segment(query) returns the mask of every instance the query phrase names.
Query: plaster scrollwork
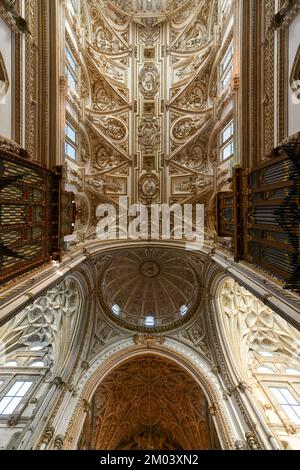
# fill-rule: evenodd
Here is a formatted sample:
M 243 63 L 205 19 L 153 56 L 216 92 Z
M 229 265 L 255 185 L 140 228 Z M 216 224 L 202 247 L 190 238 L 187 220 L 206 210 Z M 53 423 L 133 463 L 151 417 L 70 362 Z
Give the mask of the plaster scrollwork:
M 208 98 L 209 100 L 208 94 L 209 74 L 207 70 L 206 72 L 197 77 L 191 86 L 187 88 L 187 89 L 172 105 L 180 109 L 183 109 L 189 112 L 207 112 L 211 106 L 209 105 Z
M 261 450 L 261 447 L 254 433 L 255 432 L 250 431 L 248 432 L 246 432 L 245 436 L 247 441 L 248 447 L 249 445 L 250 450 Z
M 104 28 L 99 28 L 95 34 L 95 45 L 99 50 L 109 52 L 114 52 L 116 53 L 123 49 L 120 45 L 120 42 L 116 39 L 111 38 L 107 32 Z
M 113 178 L 105 177 L 95 175 L 87 177 L 87 183 L 90 188 L 98 193 L 104 194 L 108 193 L 123 194 L 125 191 L 125 180 L 118 178 Z
M 105 112 L 115 110 L 121 107 L 124 103 L 122 99 L 115 93 L 105 84 L 104 80 L 100 80 L 95 83 L 93 87 L 94 91 L 93 96 L 93 107 L 94 111 Z
M 207 190 L 208 188 L 212 189 L 213 181 L 212 176 L 202 175 L 196 175 L 198 176 L 184 177 L 178 178 L 178 180 L 175 179 L 174 190 L 174 194 L 178 193 L 179 194 L 184 193 L 182 194 L 190 193 L 197 194 Z
M 44 444 L 48 445 L 51 441 L 54 435 L 55 429 L 54 427 L 49 425 L 50 426 L 47 426 L 43 434 L 41 439 L 40 444 Z
M 159 27 L 155 26 L 155 18 L 146 18 L 142 20 L 144 24 L 142 26 L 141 25 L 139 30 L 141 39 L 146 46 L 149 47 L 153 47 L 157 42 L 159 38 L 160 32 L 160 31 Z
M 240 440 L 236 440 L 235 443 L 235 450 L 246 450 L 246 445 L 244 441 Z
M 186 63 L 181 64 L 181 63 L 175 67 L 174 68 L 174 80 L 175 82 L 187 79 L 196 74 L 196 73 L 199 69 L 205 57 L 201 56 L 197 56 L 194 60 L 190 60 Z
M 103 8 L 104 6 L 105 16 L 113 23 L 113 27 L 119 30 L 123 31 L 128 25 L 128 17 L 125 15 L 120 12 L 122 11 L 117 11 L 114 9 L 109 7 L 109 4 L 105 4 L 101 7 Z
M 202 2 L 202 6 L 196 20 L 192 26 L 183 34 L 174 47 L 175 50 L 186 51 L 191 51 L 199 49 L 205 45 L 206 45 L 209 38 L 208 23 L 210 4 L 207 2 Z
M 204 124 L 204 119 L 195 118 L 189 117 L 183 117 L 176 120 L 171 129 L 171 138 L 177 142 L 181 142 L 186 140 L 194 136 L 197 132 Z
M 156 335 L 145 334 L 141 335 L 142 334 L 136 334 L 133 339 L 135 344 L 137 345 L 141 345 L 146 346 L 149 348 L 154 345 L 160 345 L 164 344 L 165 340 L 165 337 Z
M 190 170 L 197 171 L 203 173 L 209 173 L 207 152 L 206 151 L 207 143 L 202 141 L 196 141 L 195 143 L 185 148 L 185 150 L 176 155 L 172 160 L 174 162 Z
M 57 450 L 62 450 L 64 442 L 64 436 L 60 435 L 57 435 L 54 440 L 54 449 Z
M 99 127 L 102 132 L 113 141 L 118 142 L 124 141 L 126 139 L 127 135 L 127 129 L 125 124 L 119 118 L 115 118 L 109 117 L 107 118 L 99 119 L 95 120 L 95 124 Z
M 105 171 L 113 169 L 124 162 L 125 158 L 120 154 L 116 151 L 101 143 L 101 145 L 96 149 L 94 157 L 94 163 L 95 167 L 101 170 Z

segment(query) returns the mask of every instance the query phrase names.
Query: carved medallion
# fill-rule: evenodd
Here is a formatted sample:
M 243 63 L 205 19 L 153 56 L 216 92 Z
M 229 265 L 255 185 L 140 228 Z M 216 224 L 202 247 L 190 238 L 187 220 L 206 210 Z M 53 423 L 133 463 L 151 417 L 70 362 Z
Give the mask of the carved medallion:
M 191 137 L 196 134 L 196 132 L 200 129 L 204 122 L 204 119 L 195 119 L 187 117 L 183 117 L 176 121 L 172 127 L 171 131 L 171 135 L 173 139 L 179 141 L 183 141 Z
M 144 66 L 140 73 L 139 78 L 139 85 L 141 92 L 145 98 L 153 98 L 156 94 L 159 88 L 160 83 L 158 70 L 154 64 L 150 63 Z
M 151 173 L 147 173 L 142 176 L 140 180 L 139 188 L 141 197 L 145 199 L 152 199 L 159 194 L 159 180 L 157 176 L 155 174 Z
M 145 277 L 148 278 L 153 278 L 159 275 L 160 271 L 160 267 L 156 262 L 152 261 L 147 261 L 141 265 L 140 270 L 141 274 Z
M 121 141 L 125 139 L 127 134 L 125 125 L 122 121 L 116 118 L 109 118 L 98 122 L 100 126 L 102 131 L 114 141 Z

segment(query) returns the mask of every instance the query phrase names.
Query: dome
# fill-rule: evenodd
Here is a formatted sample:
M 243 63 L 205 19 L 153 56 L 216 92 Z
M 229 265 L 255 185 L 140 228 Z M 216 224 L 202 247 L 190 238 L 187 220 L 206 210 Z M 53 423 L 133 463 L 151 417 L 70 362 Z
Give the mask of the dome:
M 124 326 L 137 330 L 145 330 L 166 329 L 175 327 L 188 319 L 199 303 L 200 292 L 199 281 L 190 256 L 183 252 L 175 250 L 150 248 L 152 249 L 138 249 L 120 252 L 110 256 L 101 276 L 100 285 L 100 300 L 109 316 L 115 320 L 121 322 Z

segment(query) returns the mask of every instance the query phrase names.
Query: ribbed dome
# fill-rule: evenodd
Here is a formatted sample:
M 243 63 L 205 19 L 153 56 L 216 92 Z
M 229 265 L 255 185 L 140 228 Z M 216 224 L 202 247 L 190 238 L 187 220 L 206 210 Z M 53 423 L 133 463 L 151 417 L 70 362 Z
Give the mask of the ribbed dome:
M 178 321 L 185 319 L 198 300 L 199 288 L 195 272 L 188 258 L 184 253 L 174 250 L 150 249 L 137 249 L 132 251 L 120 252 L 112 257 L 103 274 L 101 282 L 101 297 L 103 302 L 116 319 L 120 319 L 131 327 L 142 327 L 151 329 L 171 326 Z

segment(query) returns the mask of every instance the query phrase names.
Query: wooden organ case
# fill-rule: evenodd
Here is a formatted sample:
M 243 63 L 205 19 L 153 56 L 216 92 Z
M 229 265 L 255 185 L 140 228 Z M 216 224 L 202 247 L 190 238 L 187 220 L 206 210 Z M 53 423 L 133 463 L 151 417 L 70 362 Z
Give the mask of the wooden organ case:
M 62 251 L 64 236 L 73 232 L 76 214 L 73 194 L 62 190 L 62 174 L 60 166 L 51 171 L 31 160 L 23 149 L 8 145 L 1 147 L 0 152 L 0 284 L 4 283 L 51 260 L 60 260 Z

